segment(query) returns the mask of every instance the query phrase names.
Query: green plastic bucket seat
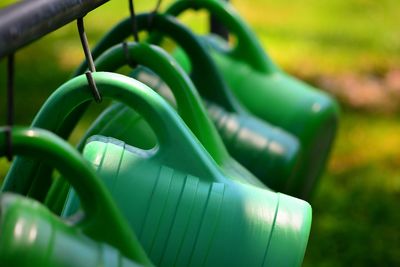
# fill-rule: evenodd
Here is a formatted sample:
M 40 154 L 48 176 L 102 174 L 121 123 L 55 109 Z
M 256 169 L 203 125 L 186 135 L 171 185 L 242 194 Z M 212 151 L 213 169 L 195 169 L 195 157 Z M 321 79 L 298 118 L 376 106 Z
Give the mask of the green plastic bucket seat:
M 308 198 L 312 192 L 317 179 L 321 174 L 327 160 L 335 135 L 338 124 L 338 105 L 330 96 L 286 74 L 275 65 L 267 55 L 253 32 L 240 17 L 231 5 L 222 1 L 175 1 L 165 13 L 176 16 L 189 9 L 205 9 L 218 19 L 236 38 L 236 44 L 232 47 L 224 40 L 215 36 L 210 36 L 201 38 L 214 60 L 225 80 L 236 97 L 254 114 L 262 119 L 286 130 L 298 137 L 302 147 L 302 160 L 298 174 L 300 178 L 294 180 L 293 191 L 287 191 L 303 198 Z M 182 62 L 189 61 L 181 56 L 176 56 Z

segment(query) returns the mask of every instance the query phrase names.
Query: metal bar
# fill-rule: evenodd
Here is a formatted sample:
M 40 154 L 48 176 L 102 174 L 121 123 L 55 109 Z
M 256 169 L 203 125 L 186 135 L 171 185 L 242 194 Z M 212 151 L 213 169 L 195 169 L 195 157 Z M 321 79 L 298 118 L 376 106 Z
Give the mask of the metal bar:
M 20 2 L 4 9 L 0 10 L 0 59 L 14 52 L 20 48 L 65 25 L 79 18 L 84 16 L 89 12 L 110 0 L 30 0 Z

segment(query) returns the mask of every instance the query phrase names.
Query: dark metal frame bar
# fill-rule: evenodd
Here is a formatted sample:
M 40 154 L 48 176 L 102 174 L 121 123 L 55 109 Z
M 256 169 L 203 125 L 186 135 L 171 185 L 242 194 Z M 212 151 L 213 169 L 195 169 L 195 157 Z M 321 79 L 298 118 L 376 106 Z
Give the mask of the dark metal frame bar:
M 20 2 L 4 9 L 0 10 L 0 59 L 14 52 L 20 48 L 65 25 L 75 20 L 84 16 L 91 11 L 110 0 L 29 0 Z

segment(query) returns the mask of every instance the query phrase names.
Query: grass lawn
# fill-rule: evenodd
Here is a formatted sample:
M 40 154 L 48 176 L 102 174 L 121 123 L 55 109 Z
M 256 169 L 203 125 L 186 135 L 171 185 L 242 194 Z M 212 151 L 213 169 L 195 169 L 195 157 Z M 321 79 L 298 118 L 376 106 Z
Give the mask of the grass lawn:
M 400 262 L 399 256 L 400 250 L 400 233 L 399 229 L 400 215 L 397 204 L 400 200 L 400 175 L 399 171 L 400 159 L 398 149 L 400 142 L 398 135 L 400 128 L 397 117 L 367 116 L 357 113 L 345 112 L 342 117 L 341 126 L 336 144 L 327 173 L 322 179 L 316 195 L 312 202 L 313 210 L 313 224 L 304 266 L 398 266 Z
M 400 154 L 398 150 L 400 144 L 398 114 L 386 114 L 362 113 L 346 108 L 342 113 L 340 128 L 330 163 L 313 200 L 313 222 L 312 231 L 305 259 L 304 266 L 400 266 L 400 213 L 397 208 L 400 201 Z M 274 60 L 284 69 L 296 75 L 341 75 L 345 73 L 355 73 L 379 75 L 393 69 L 400 69 L 400 37 L 398 33 L 400 8 L 399 0 L 339 0 L 326 1 L 308 0 L 299 1 L 277 0 L 264 1 L 258 0 L 244 1 L 232 0 L 233 4 L 252 26 Z M 29 124 L 42 103 L 55 88 L 64 82 L 83 57 L 75 22 L 20 50 L 16 55 L 16 124 Z M 88 15 L 85 21 L 89 41 L 92 45 L 115 23 L 128 14 L 126 1 L 113 0 Z M 186 16 L 185 20 L 201 32 L 207 28 L 201 23 L 204 15 L 199 17 Z M 0 89 L 0 124 L 5 125 L 5 89 Z M 149 10 L 156 1 L 136 1 L 138 10 Z M 0 88 L 5 88 L 5 60 L 0 63 Z M 74 136 L 74 141 L 91 121 L 85 119 Z M 0 159 L 0 178 L 5 175 L 8 163 Z M 1 1 L 0 6 L 10 1 Z

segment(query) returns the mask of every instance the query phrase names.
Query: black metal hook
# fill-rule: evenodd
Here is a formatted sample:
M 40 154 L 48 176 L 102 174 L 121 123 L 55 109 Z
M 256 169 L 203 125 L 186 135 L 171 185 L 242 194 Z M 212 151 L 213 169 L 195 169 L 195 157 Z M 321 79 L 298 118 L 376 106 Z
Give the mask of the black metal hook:
M 85 74 L 87 78 L 89 85 L 90 88 L 93 94 L 95 101 L 98 103 L 102 101 L 102 98 L 99 92 L 95 82 L 92 76 L 92 72 L 96 72 L 95 66 L 90 50 L 86 34 L 84 28 L 83 18 L 78 18 L 77 21 L 77 25 L 80 38 L 81 42 L 84 52 L 86 60 L 89 70 Z
M 209 28 L 210 26 L 210 32 L 218 35 L 227 41 L 229 40 L 229 31 L 214 15 L 210 14 L 210 18 L 209 19 L 210 23 Z M 229 2 L 229 0 L 225 0 L 225 2 Z
M 153 24 L 154 17 L 157 13 L 161 4 L 162 0 L 157 0 L 157 2 L 155 8 L 150 13 L 148 17 L 148 28 L 150 29 L 152 28 L 152 24 Z
M 135 12 L 134 7 L 133 0 L 128 0 L 129 4 L 129 8 L 130 14 L 131 23 L 132 31 L 134 39 L 135 42 L 139 42 L 139 38 L 137 29 L 137 25 Z
M 122 45 L 125 57 L 127 64 L 127 65 L 133 69 L 137 67 L 139 65 L 134 61 L 133 61 L 130 55 L 128 46 L 127 42 L 123 42 Z
M 11 162 L 13 157 L 12 140 L 12 127 L 14 123 L 14 54 L 10 54 L 8 57 L 7 66 L 7 116 L 6 139 L 6 154 L 7 160 Z

